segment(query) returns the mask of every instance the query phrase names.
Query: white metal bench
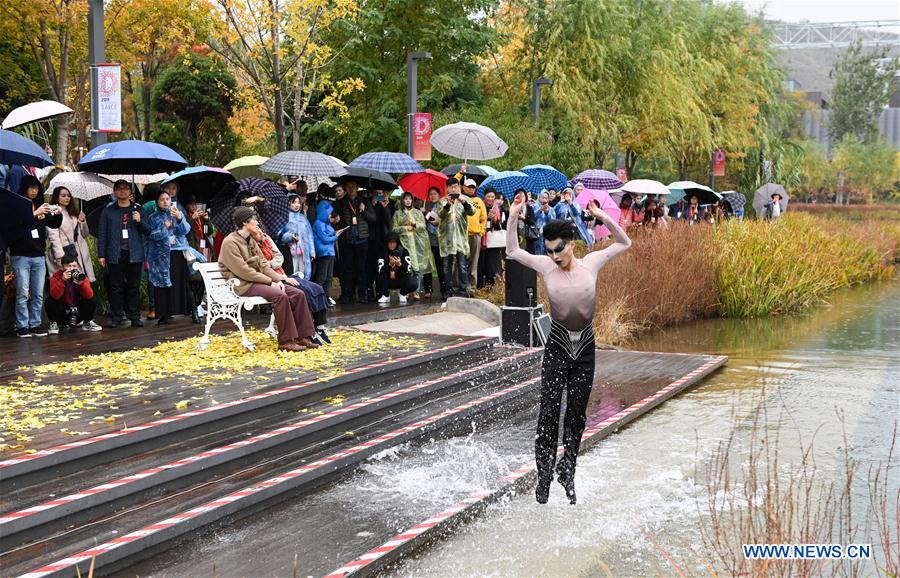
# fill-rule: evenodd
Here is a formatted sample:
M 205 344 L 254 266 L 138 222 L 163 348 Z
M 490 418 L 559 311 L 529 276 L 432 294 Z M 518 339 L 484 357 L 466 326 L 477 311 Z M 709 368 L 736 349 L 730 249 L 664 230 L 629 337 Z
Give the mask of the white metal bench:
M 219 319 L 228 319 L 236 325 L 241 333 L 243 346 L 251 352 L 256 346 L 247 338 L 242 321 L 242 309 L 250 310 L 257 305 L 269 304 L 269 301 L 262 297 L 243 297 L 236 294 L 234 289 L 240 281 L 235 278 L 227 279 L 224 274 L 227 270 L 217 262 L 205 263 L 194 262 L 193 266 L 201 275 L 205 286 L 207 310 L 207 316 L 204 335 L 198 346 L 201 351 L 205 350 L 209 343 L 209 331 L 215 321 Z M 277 330 L 275 324 L 275 317 L 273 313 L 265 332 L 273 338 L 277 338 Z

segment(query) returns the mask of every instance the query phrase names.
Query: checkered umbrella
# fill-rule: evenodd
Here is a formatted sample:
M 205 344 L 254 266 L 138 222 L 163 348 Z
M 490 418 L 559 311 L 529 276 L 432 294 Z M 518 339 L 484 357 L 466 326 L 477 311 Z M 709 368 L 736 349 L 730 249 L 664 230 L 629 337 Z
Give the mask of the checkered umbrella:
M 535 186 L 532 177 L 525 173 L 518 171 L 502 171 L 488 178 L 482 182 L 477 191 L 478 195 L 483 197 L 486 189 L 492 187 L 498 192 L 508 199 L 512 199 L 516 190 L 520 189 L 535 191 Z
M 432 134 L 430 142 L 434 148 L 443 153 L 463 160 L 490 160 L 504 156 L 508 149 L 508 145 L 491 129 L 475 123 L 460 122 L 440 127 Z
M 732 209 L 736 211 L 741 209 L 745 205 L 747 200 L 745 196 L 741 193 L 736 191 L 727 191 L 720 193 L 725 201 L 729 203 Z
M 581 172 L 570 180 L 569 184 L 573 186 L 578 183 L 582 183 L 586 188 L 597 190 L 610 190 L 622 188 L 623 184 L 612 172 L 604 170 L 592 169 Z
M 553 189 L 558 191 L 564 189 L 568 183 L 568 179 L 564 174 L 553 167 L 548 165 L 541 165 L 530 165 L 522 168 L 521 172 L 525 173 L 532 177 L 536 188 L 532 193 L 538 193 L 543 189 Z
M 398 174 L 415 173 L 420 173 L 426 171 L 423 167 L 411 157 L 405 153 L 387 152 L 368 152 L 351 161 L 350 166 L 355 167 L 372 169 L 386 173 Z
M 286 191 L 276 184 L 266 180 L 249 177 L 235 182 L 227 183 L 220 192 L 212 198 L 209 209 L 210 218 L 217 229 L 226 235 L 235 230 L 232 220 L 232 214 L 234 207 L 239 206 L 244 199 L 254 196 L 261 196 L 266 202 L 262 205 L 255 205 L 261 224 L 268 235 L 273 236 L 287 223 L 289 212 L 289 203 Z
M 343 175 L 347 172 L 336 159 L 322 153 L 307 151 L 284 151 L 273 156 L 259 167 L 261 171 L 283 175 L 294 175 L 303 177 L 316 176 L 334 177 Z
M 75 172 L 61 172 L 54 176 L 47 187 L 47 191 L 51 192 L 57 187 L 61 186 L 69 190 L 73 197 L 85 201 L 89 201 L 98 198 L 103 198 L 110 199 L 113 191 L 113 182 L 103 177 L 93 173 Z

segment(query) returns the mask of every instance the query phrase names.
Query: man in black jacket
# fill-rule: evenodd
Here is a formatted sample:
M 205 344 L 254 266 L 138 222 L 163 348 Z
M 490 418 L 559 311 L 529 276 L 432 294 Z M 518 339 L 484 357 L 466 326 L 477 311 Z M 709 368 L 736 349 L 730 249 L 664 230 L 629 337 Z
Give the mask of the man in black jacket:
M 114 185 L 114 195 L 115 201 L 104 208 L 100 216 L 97 249 L 100 265 L 106 269 L 108 278 L 111 327 L 118 328 L 124 325 L 123 317 L 128 316 L 132 327 L 143 327 L 139 307 L 139 293 L 142 269 L 145 258 L 145 239 L 150 232 L 146 214 L 141 206 L 131 200 L 131 185 L 126 180 L 117 180 Z
M 376 217 L 374 208 L 359 195 L 357 184 L 353 181 L 346 181 L 345 186 L 347 195 L 338 203 L 337 210 L 340 216 L 340 229 L 348 229 L 339 236 L 338 246 L 341 256 L 341 269 L 340 273 L 341 295 L 338 303 L 346 304 L 351 303 L 357 297 L 360 303 L 367 303 L 366 288 L 366 266 L 371 225 L 375 223 Z

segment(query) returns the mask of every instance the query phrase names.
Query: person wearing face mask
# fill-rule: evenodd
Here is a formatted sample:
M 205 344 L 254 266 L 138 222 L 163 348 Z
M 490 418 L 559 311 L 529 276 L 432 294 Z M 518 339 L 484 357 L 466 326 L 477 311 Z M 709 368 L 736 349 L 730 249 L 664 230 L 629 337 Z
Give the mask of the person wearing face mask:
M 424 217 L 421 211 L 413 206 L 413 195 L 409 192 L 404 192 L 401 198 L 401 207 L 393 214 L 391 230 L 399 236 L 400 241 L 409 254 L 414 275 L 416 279 L 417 289 L 410 294 L 410 299 L 419 300 L 418 290 L 422 289 L 423 276 L 431 273 L 431 259 L 429 238 Z
M 593 201 L 587 207 L 598 223 L 608 227 L 615 242 L 604 249 L 589 253 L 583 258 L 575 258 L 573 242 L 577 234 L 573 221 L 551 220 L 544 226 L 543 233 L 546 256 L 530 255 L 519 247 L 515 227 L 525 203 L 524 195 L 518 195 L 510 209 L 507 233 L 507 257 L 542 274 L 550 305 L 551 329 L 543 354 L 540 405 L 535 442 L 535 453 L 538 477 L 535 493 L 538 503 L 547 503 L 553 477 L 556 455 L 562 392 L 566 391 L 566 408 L 564 424 L 564 454 L 556 465 L 556 472 L 570 502 L 576 504 L 574 480 L 577 457 L 586 420 L 586 410 L 593 383 L 595 363 L 595 344 L 593 328 L 598 273 L 610 260 L 631 247 L 631 241 L 621 227 Z

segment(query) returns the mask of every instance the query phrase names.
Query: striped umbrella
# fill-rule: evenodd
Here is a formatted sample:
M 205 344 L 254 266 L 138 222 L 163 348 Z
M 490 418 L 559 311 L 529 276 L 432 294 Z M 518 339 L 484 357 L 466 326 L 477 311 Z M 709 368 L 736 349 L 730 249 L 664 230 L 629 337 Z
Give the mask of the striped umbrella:
M 617 176 L 609 171 L 596 169 L 592 169 L 581 172 L 569 181 L 570 186 L 580 183 L 589 189 L 600 190 L 610 190 L 622 188 L 623 184 L 617 177 Z
M 492 129 L 475 123 L 460 122 L 443 126 L 432 133 L 430 142 L 434 148 L 443 153 L 463 160 L 490 160 L 504 156 L 508 149 L 508 145 Z
M 252 177 L 226 184 L 220 192 L 212 198 L 209 209 L 210 218 L 217 229 L 226 235 L 235 230 L 232 220 L 232 214 L 234 207 L 240 205 L 242 199 L 253 196 L 262 196 L 265 200 L 265 205 L 257 210 L 261 224 L 269 235 L 274 235 L 288 222 L 289 212 L 289 203 L 286 191 L 276 184 L 266 180 Z
M 536 193 L 543 189 L 553 189 L 558 191 L 564 189 L 568 183 L 568 179 L 563 173 L 551 166 L 538 164 L 522 167 L 521 172 L 528 174 L 534 181 L 536 188 L 532 193 Z
M 332 177 L 346 174 L 346 169 L 335 159 L 322 153 L 307 151 L 284 151 L 273 156 L 259 167 L 261 171 L 283 175 L 310 176 L 321 176 Z
M 426 170 L 420 164 L 407 154 L 394 152 L 367 152 L 350 162 L 350 167 L 368 168 L 387 173 L 399 174 L 402 173 L 421 173 Z
M 534 180 L 528 174 L 518 171 L 502 171 L 484 180 L 479 187 L 477 191 L 478 195 L 483 197 L 486 189 L 490 187 L 494 188 L 497 192 L 503 194 L 505 198 L 512 199 L 516 190 L 521 189 L 535 191 Z

